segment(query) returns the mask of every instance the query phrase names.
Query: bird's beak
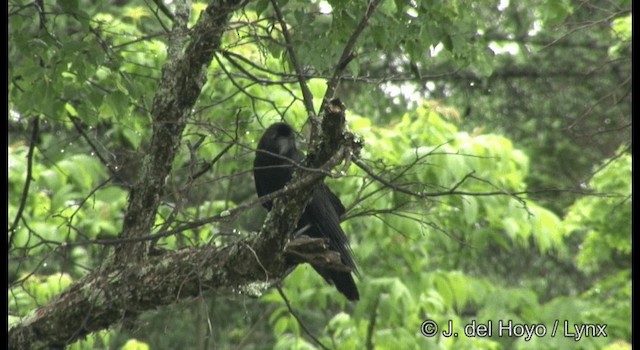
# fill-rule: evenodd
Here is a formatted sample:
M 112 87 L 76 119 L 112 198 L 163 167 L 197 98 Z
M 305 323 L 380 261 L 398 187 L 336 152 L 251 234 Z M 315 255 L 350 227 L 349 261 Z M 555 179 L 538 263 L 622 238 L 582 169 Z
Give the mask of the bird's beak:
M 281 154 L 288 154 L 295 145 L 291 145 L 291 141 L 289 138 L 281 137 L 277 140 L 278 153 Z

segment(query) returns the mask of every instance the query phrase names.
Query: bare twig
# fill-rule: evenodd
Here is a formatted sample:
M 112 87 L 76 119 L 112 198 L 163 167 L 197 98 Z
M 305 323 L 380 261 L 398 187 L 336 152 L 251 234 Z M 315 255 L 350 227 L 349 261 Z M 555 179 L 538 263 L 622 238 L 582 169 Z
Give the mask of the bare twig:
M 44 1 L 42 0 L 37 0 L 33 2 L 35 4 L 38 11 L 39 17 L 39 29 L 42 30 L 46 30 L 46 18 L 45 14 Z
M 287 24 L 281 11 L 278 2 L 275 0 L 271 0 L 271 3 L 281 27 L 290 61 L 296 73 L 303 97 L 303 102 L 308 115 L 309 120 L 312 122 L 312 126 L 316 125 L 315 120 L 316 114 L 313 105 L 313 96 L 306 82 L 303 72 L 302 66 L 298 59 L 293 45 L 293 41 L 289 32 Z M 315 134 L 314 131 L 318 132 L 316 128 L 315 130 L 312 130 L 312 140 Z
M 326 176 L 329 171 L 342 156 L 341 152 L 337 152 L 324 166 L 318 169 L 307 168 L 298 165 L 302 171 L 311 175 L 300 178 L 289 184 L 284 188 L 248 202 L 232 209 L 222 211 L 217 215 L 210 217 L 192 221 L 170 230 L 158 232 L 154 234 L 144 235 L 133 237 L 109 239 L 100 239 L 69 243 L 63 242 L 52 242 L 64 247 L 81 246 L 93 244 L 106 245 L 119 245 L 123 243 L 129 243 L 151 241 L 164 237 L 167 237 L 188 230 L 216 222 L 225 221 L 250 208 L 263 203 L 282 197 L 307 186 L 318 179 L 319 177 Z
M 325 350 L 329 350 L 320 340 L 316 338 L 306 326 L 302 320 L 293 309 L 288 299 L 280 286 L 276 286 L 279 293 L 286 305 L 290 314 L 293 316 L 304 331 L 319 347 Z
M 631 146 L 629 143 L 627 146 L 618 153 L 611 157 L 603 164 L 590 174 L 589 174 L 588 178 L 583 181 L 584 183 L 588 182 L 598 173 L 604 169 L 608 166 L 613 162 L 621 157 L 631 150 Z
M 115 167 L 110 163 L 102 155 L 98 148 L 86 133 L 82 124 L 82 122 L 79 118 L 69 115 L 69 118 L 78 132 L 87 143 L 101 162 L 109 171 L 114 178 L 118 178 L 118 173 Z
M 226 74 L 232 84 L 241 92 L 251 98 L 252 104 L 255 99 L 264 102 L 269 103 L 275 106 L 272 100 L 252 94 L 248 91 L 235 80 L 232 75 L 224 64 L 220 60 L 217 54 L 213 56 L 214 58 L 223 72 Z M 255 84 L 251 84 L 246 87 L 253 85 Z
M 339 83 L 344 70 L 349 63 L 357 56 L 357 52 L 353 50 L 353 49 L 358 38 L 366 27 L 371 16 L 377 7 L 381 2 L 381 0 L 371 0 L 368 4 L 363 16 L 345 45 L 341 56 L 334 70 L 332 78 L 327 84 L 327 89 L 323 98 L 319 113 L 320 114 L 323 112 L 328 102 L 334 98 L 335 91 Z
M 32 120 L 32 130 L 29 148 L 27 154 L 27 165 L 25 181 L 18 210 L 12 224 L 8 230 L 9 236 L 8 249 L 10 250 L 15 236 L 15 232 L 19 222 L 20 222 L 26 203 L 32 178 L 34 152 L 39 130 L 39 116 L 34 116 Z
M 92 196 L 100 189 L 108 184 L 113 178 L 114 177 L 109 177 L 109 178 L 105 180 L 92 189 L 82 200 L 78 205 L 76 209 L 69 217 L 69 222 L 73 222 L 72 221 L 75 216 L 89 199 Z
M 196 179 L 211 169 L 215 163 L 221 159 L 235 144 L 234 142 L 230 143 L 213 158 L 208 164 L 195 174 L 191 175 L 189 179 L 191 181 L 195 180 Z
M 378 294 L 373 305 L 371 309 L 371 313 L 369 321 L 367 328 L 367 333 L 365 343 L 365 348 L 368 350 L 373 350 L 374 348 L 373 340 L 373 336 L 377 319 L 378 311 L 378 307 L 380 298 L 380 294 Z
M 162 1 L 158 0 L 153 0 L 154 3 L 162 13 L 170 19 L 171 19 L 172 22 L 176 20 L 175 19 L 173 15 L 165 5 Z
M 604 95 L 589 105 L 580 116 L 577 117 L 571 124 L 566 127 L 567 130 L 571 130 L 584 119 L 588 116 L 592 114 L 593 110 L 599 105 L 609 98 L 615 98 L 615 90 L 627 85 L 631 82 L 631 76 L 629 78 L 617 85 L 615 89 L 614 89 L 609 93 Z M 630 88 L 627 93 L 631 91 Z
M 112 49 L 116 49 L 120 48 L 140 42 L 141 42 L 152 39 L 156 37 L 165 36 L 167 35 L 167 31 L 161 31 L 159 32 L 153 33 L 136 38 L 136 39 L 112 46 Z
M 503 195 L 512 196 L 517 196 L 531 194 L 554 193 L 560 193 L 565 192 L 604 197 L 618 197 L 621 195 L 608 193 L 584 191 L 580 191 L 573 189 L 545 189 L 529 191 L 508 191 L 504 190 L 498 191 L 479 192 L 455 191 L 462 183 L 468 179 L 472 179 L 490 184 L 494 187 L 490 182 L 472 175 L 473 173 L 467 174 L 462 180 L 457 183 L 450 189 L 445 191 L 431 192 L 418 192 L 407 189 L 393 182 L 386 180 L 377 174 L 361 160 L 358 159 L 353 162 L 372 178 L 385 186 L 390 188 L 396 191 L 420 198 L 436 197 L 452 195 L 487 196 Z

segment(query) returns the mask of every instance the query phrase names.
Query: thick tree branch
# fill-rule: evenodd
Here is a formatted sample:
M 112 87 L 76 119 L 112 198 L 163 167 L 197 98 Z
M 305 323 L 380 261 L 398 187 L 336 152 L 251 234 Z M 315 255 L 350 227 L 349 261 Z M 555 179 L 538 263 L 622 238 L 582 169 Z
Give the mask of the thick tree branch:
M 298 218 L 306 204 L 313 185 L 326 176 L 324 171 L 308 172 L 302 170 L 297 172 L 285 195 L 281 198 L 276 199 L 259 235 L 249 240 L 240 240 L 226 247 L 196 247 L 172 251 L 137 262 L 129 261 L 119 265 L 111 265 L 102 270 L 82 278 L 52 301 L 9 330 L 9 341 L 12 349 L 30 349 L 48 346 L 64 346 L 90 333 L 106 328 L 127 316 L 200 295 L 204 291 L 225 292 L 237 292 L 253 296 L 259 296 L 286 275 L 285 255 L 313 260 L 316 264 L 340 268 L 333 258 L 333 254 L 317 241 L 294 241 L 286 250 L 289 235 L 296 227 Z M 331 169 L 342 161 L 345 154 L 358 153 L 361 145 L 347 135 L 339 144 L 338 151 L 323 164 L 322 169 Z M 312 245 L 320 250 L 307 255 L 305 249 Z
M 146 155 L 142 163 L 139 179 L 130 192 L 129 203 L 124 219 L 121 238 L 133 238 L 147 236 L 154 222 L 167 177 L 178 149 L 186 122 L 206 80 L 206 72 L 215 51 L 219 49 L 222 35 L 227 28 L 231 14 L 243 4 L 239 1 L 214 0 L 201 15 L 200 19 L 188 35 L 187 23 L 190 6 L 182 3 L 178 4 L 173 29 L 169 36 L 168 59 L 164 67 L 152 107 L 153 133 Z M 173 277 L 161 272 L 157 277 L 149 273 L 156 270 L 146 261 L 150 244 L 149 240 L 118 245 L 111 265 L 107 265 L 104 271 L 96 272 L 78 281 L 54 301 L 40 309 L 9 332 L 11 347 L 18 349 L 37 348 L 46 345 L 67 345 L 89 332 L 106 328 L 125 315 L 133 314 L 153 307 L 144 303 L 154 294 L 146 282 L 163 284 L 158 278 L 168 281 L 179 279 L 184 280 L 194 274 L 202 280 L 213 277 L 208 275 L 203 279 L 192 271 L 194 264 L 193 260 L 188 270 L 184 264 L 192 260 L 187 259 L 181 264 L 177 262 L 171 267 L 158 261 L 154 262 L 163 268 L 177 268 L 181 266 L 184 270 L 173 270 Z M 165 296 L 178 293 L 184 289 L 184 282 L 172 289 L 159 290 L 152 304 L 161 305 Z M 139 281 L 145 286 L 137 285 Z
M 227 27 L 231 13 L 239 7 L 237 2 L 215 0 L 203 11 L 199 20 L 186 41 L 186 21 L 189 15 L 177 10 L 168 50 L 169 56 L 164 68 L 152 106 L 153 132 L 147 155 L 143 161 L 138 182 L 131 191 L 128 209 L 125 214 L 121 238 L 131 238 L 147 235 L 155 219 L 155 215 L 162 195 L 165 182 L 178 149 L 186 122 L 206 80 L 206 72 L 215 51 L 219 49 L 222 35 Z M 117 248 L 115 258 L 116 262 L 129 261 L 133 259 L 142 260 L 148 253 L 149 241 L 139 243 L 123 244 Z
M 153 132 L 137 183 L 132 188 L 120 238 L 124 241 L 116 247 L 113 262 L 79 280 L 48 304 L 38 309 L 9 330 L 9 341 L 12 349 L 28 349 L 48 347 L 63 347 L 93 332 L 107 328 L 125 318 L 188 298 L 200 295 L 204 291 L 224 291 L 258 296 L 286 275 L 285 247 L 309 198 L 314 185 L 323 179 L 330 170 L 352 154 L 357 155 L 363 144 L 351 134 L 344 132 L 344 106 L 336 99 L 325 114 L 319 143 L 303 166 L 297 169 L 291 183 L 281 197 L 276 198 L 259 235 L 252 239 L 243 239 L 223 248 L 209 247 L 197 247 L 163 253 L 159 256 L 148 256 L 150 241 L 147 240 L 173 160 L 180 144 L 182 131 L 205 81 L 205 73 L 227 25 L 231 12 L 240 6 L 236 3 L 230 6 L 228 1 L 219 0 L 209 6 L 203 13 L 187 40 L 182 38 L 186 30 L 185 15 L 176 10 L 174 29 L 170 36 L 169 57 L 162 74 L 152 108 Z M 322 263 L 324 258 L 332 265 L 331 253 L 322 251 L 315 255 L 298 256 Z M 319 169 L 307 172 L 306 168 Z M 296 253 L 289 249 L 288 254 Z
M 276 198 L 259 235 L 252 239 L 240 240 L 226 247 L 197 247 L 174 251 L 143 259 L 125 259 L 117 264 L 112 264 L 79 280 L 48 304 L 42 307 L 9 330 L 9 342 L 14 349 L 25 349 L 66 346 L 89 333 L 104 329 L 127 317 L 184 299 L 200 295 L 204 291 L 227 291 L 258 296 L 287 274 L 286 256 L 295 256 L 303 261 L 312 261 L 318 265 L 341 269 L 333 253 L 326 250 L 326 246 L 315 241 L 296 241 L 287 245 L 315 184 L 323 179 L 328 171 L 344 160 L 347 155 L 358 154 L 363 144 L 350 133 L 344 133 L 344 106 L 336 100 L 325 114 L 319 151 L 306 160 L 305 166 L 297 169 L 291 182 L 281 197 Z M 309 253 L 307 248 L 311 245 L 319 248 L 317 252 Z M 304 167 L 315 167 L 319 165 L 320 171 L 307 171 Z M 148 230 L 145 234 L 128 237 L 135 238 L 148 234 Z
M 284 265 L 269 265 L 269 276 L 260 262 L 266 262 L 270 260 L 269 256 L 254 255 L 254 251 L 267 251 L 259 247 L 267 242 L 259 236 L 254 242 L 242 241 L 226 248 L 200 247 L 168 252 L 158 257 L 151 257 L 141 263 L 127 265 L 117 270 L 113 269 L 91 274 L 76 282 L 73 286 L 47 305 L 39 309 L 19 325 L 9 330 L 9 343 L 11 349 L 35 349 L 51 346 L 64 346 L 89 333 L 103 329 L 119 321 L 128 313 L 137 313 L 173 303 L 183 299 L 198 296 L 202 290 L 214 290 L 232 287 L 244 293 L 257 295 L 266 288 L 259 283 L 269 283 L 274 279 L 270 276 L 282 275 Z
M 343 263 L 339 253 L 335 251 L 329 250 L 329 245 L 323 238 L 313 238 L 303 235 L 295 238 L 287 243 L 284 248 L 285 255 L 295 263 L 308 263 L 315 266 L 320 266 L 337 271 L 350 272 L 353 270 Z

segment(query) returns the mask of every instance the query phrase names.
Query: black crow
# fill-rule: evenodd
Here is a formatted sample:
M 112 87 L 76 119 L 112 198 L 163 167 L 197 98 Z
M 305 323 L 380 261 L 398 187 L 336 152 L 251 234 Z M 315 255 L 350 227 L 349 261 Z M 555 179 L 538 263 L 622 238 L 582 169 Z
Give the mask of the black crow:
M 259 142 L 254 163 L 254 177 L 257 194 L 260 198 L 284 187 L 290 180 L 297 164 L 301 164 L 304 159 L 304 154 L 296 148 L 294 128 L 285 123 L 274 123 L 264 133 Z M 331 249 L 339 253 L 343 264 L 351 268 L 354 273 L 358 273 L 356 265 L 352 257 L 347 237 L 340 226 L 340 218 L 345 212 L 345 208 L 339 199 L 324 183 L 320 181 L 313 190 L 311 200 L 307 205 L 298 223 L 297 231 L 302 231 L 307 236 L 326 239 Z M 316 271 L 350 300 L 359 300 L 359 294 L 353 278 L 350 272 L 338 271 L 312 265 Z M 271 210 L 273 204 L 269 201 L 262 204 L 267 210 Z

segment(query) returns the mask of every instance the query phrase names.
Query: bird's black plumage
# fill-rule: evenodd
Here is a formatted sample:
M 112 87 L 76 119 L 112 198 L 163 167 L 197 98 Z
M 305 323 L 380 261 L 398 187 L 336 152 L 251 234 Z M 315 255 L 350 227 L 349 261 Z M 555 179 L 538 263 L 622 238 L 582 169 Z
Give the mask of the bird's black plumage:
M 254 177 L 257 195 L 261 197 L 283 188 L 291 178 L 295 169 L 295 164 L 301 163 L 304 158 L 303 153 L 297 149 L 295 142 L 295 132 L 291 126 L 285 123 L 275 123 L 265 131 L 259 142 L 254 163 Z M 312 237 L 325 238 L 328 242 L 331 249 L 340 253 L 343 264 L 351 268 L 353 272 L 357 274 L 357 268 L 352 257 L 347 237 L 340 226 L 340 216 L 345 213 L 345 208 L 339 199 L 322 181 L 314 187 L 310 201 L 307 205 L 298 223 L 297 230 L 304 230 L 304 234 Z M 315 270 L 350 300 L 359 300 L 359 294 L 352 275 L 350 272 L 330 270 L 322 267 L 313 266 Z M 272 206 L 271 200 L 262 204 L 266 209 L 270 210 Z

